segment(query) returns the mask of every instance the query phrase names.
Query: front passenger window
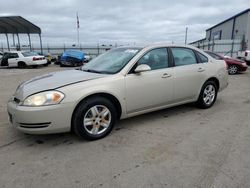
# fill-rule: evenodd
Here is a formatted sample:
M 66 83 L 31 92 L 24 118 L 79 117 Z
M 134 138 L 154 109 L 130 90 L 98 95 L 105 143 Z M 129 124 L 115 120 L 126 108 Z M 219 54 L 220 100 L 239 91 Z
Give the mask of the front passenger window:
M 157 49 L 151 50 L 151 51 L 147 53 L 139 60 L 137 65 L 144 64 L 145 64 L 149 65 L 152 70 L 160 69 L 163 68 L 167 68 L 168 66 L 168 58 L 167 49 L 165 48 L 159 48 Z
M 194 53 L 193 50 L 186 48 L 171 48 L 171 49 L 174 59 L 175 66 L 181 66 L 186 65 L 197 64 L 197 61 Z

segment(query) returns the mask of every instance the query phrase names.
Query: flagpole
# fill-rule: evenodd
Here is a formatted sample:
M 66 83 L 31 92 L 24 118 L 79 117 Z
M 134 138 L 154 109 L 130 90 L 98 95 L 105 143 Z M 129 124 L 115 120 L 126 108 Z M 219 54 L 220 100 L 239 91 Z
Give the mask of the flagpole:
M 77 28 L 77 36 L 78 46 L 79 48 L 79 28 Z
M 77 38 L 78 48 L 80 46 L 79 43 L 79 22 L 78 11 L 77 14 Z

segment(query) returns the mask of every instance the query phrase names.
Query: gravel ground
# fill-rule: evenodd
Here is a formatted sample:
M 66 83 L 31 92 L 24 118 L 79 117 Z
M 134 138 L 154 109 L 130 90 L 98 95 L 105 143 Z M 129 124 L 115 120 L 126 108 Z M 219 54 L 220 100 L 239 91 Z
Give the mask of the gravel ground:
M 250 74 L 250 70 L 242 74 L 230 76 L 228 88 L 219 94 L 217 102 L 211 109 L 204 110 L 198 109 L 190 104 L 159 111 L 120 121 L 111 134 L 104 139 L 92 142 L 83 141 L 71 133 L 40 136 L 28 135 L 18 132 L 9 124 L 6 109 L 6 104 L 9 97 L 15 90 L 19 83 L 35 76 L 54 71 L 68 69 L 52 66 L 35 69 L 0 69 L 0 188 L 33 187 L 39 188 L 46 187 L 103 187 L 107 188 L 120 187 L 124 188 L 143 187 L 150 187 L 155 188 L 166 187 L 173 188 L 177 187 L 240 188 L 250 188 L 250 182 Z

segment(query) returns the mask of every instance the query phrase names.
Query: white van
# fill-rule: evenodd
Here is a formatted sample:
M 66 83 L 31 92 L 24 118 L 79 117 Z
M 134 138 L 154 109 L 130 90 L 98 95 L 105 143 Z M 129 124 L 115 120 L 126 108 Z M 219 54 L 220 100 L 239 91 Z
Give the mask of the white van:
M 242 59 L 246 61 L 249 66 L 250 64 L 250 50 L 245 50 L 247 51 L 238 51 L 237 54 L 237 58 Z

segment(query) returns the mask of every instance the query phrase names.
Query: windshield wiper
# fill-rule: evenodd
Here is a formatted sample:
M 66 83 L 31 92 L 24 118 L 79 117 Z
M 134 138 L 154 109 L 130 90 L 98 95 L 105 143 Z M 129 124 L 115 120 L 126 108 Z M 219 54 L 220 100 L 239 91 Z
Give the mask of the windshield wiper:
M 97 71 L 92 69 L 81 69 L 84 71 L 93 73 L 97 73 L 101 74 L 102 72 L 101 71 Z

